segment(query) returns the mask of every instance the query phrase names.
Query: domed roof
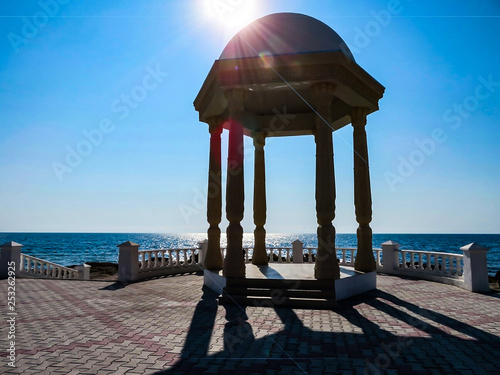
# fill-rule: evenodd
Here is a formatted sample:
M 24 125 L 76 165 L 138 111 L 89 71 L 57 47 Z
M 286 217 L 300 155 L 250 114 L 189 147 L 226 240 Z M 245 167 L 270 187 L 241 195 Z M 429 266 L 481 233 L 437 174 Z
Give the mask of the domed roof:
M 303 53 L 324 52 L 341 51 L 350 59 L 354 61 L 352 54 L 343 40 L 334 30 L 319 20 L 302 14 L 292 13 L 276 13 L 261 18 L 251 23 L 236 34 L 227 45 L 221 54 L 220 59 L 228 59 L 256 57 L 261 54 L 274 55 L 299 54 Z

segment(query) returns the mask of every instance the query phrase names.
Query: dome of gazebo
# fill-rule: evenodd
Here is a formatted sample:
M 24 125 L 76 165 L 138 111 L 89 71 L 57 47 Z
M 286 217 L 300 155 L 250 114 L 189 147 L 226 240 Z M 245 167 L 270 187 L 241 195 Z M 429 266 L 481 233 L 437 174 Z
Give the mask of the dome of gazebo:
M 343 40 L 331 27 L 316 19 L 302 14 L 290 13 L 276 13 L 261 18 L 251 23 L 236 34 L 227 45 L 221 54 L 220 59 L 230 59 L 255 57 L 259 55 L 281 55 L 339 51 L 343 52 L 348 58 L 354 61 L 352 54 Z

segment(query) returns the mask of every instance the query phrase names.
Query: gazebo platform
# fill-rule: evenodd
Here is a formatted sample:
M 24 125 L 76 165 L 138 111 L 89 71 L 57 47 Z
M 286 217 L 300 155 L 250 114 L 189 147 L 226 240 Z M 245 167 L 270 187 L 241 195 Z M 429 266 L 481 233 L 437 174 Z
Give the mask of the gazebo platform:
M 220 303 L 229 303 L 245 305 L 258 305 L 320 308 L 325 307 L 334 307 L 336 302 L 354 296 L 376 289 L 376 271 L 366 273 L 355 271 L 353 267 L 341 266 L 341 278 L 337 280 L 315 280 L 314 275 L 314 263 L 284 264 L 272 263 L 266 266 L 258 266 L 251 264 L 246 264 L 246 278 L 232 278 L 228 279 L 222 275 L 222 271 L 217 272 L 205 270 L 204 277 L 204 285 L 222 295 Z

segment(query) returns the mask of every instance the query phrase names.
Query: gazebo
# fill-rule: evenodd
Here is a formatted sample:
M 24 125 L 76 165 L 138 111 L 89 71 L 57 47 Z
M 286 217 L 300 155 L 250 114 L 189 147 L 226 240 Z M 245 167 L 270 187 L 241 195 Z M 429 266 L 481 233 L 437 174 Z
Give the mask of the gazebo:
M 209 225 L 208 234 L 208 246 L 205 262 L 206 270 L 221 271 L 226 278 L 245 278 L 245 264 L 242 255 L 243 230 L 241 224 L 244 212 L 243 136 L 252 137 L 255 150 L 254 204 L 253 209 L 255 242 L 252 264 L 265 265 L 268 261 L 265 245 L 266 200 L 264 147 L 267 137 L 310 135 L 315 136 L 316 150 L 316 177 L 315 196 L 316 200 L 318 248 L 313 277 L 318 280 L 334 280 L 341 277 L 335 249 L 335 229 L 332 224 L 335 214 L 335 182 L 332 132 L 352 123 L 353 128 L 354 180 L 354 196 L 358 242 L 355 269 L 364 272 L 375 271 L 375 263 L 372 250 L 372 232 L 370 226 L 372 210 L 367 143 L 365 128 L 368 114 L 378 110 L 378 101 L 383 97 L 384 87 L 358 65 L 345 43 L 335 31 L 321 21 L 302 14 L 278 13 L 260 18 L 239 31 L 226 46 L 219 59 L 215 61 L 194 103 L 201 122 L 207 122 L 210 134 L 210 152 L 207 215 Z M 222 214 L 221 164 L 221 133 L 224 128 L 229 131 L 226 198 L 226 213 L 228 221 L 226 257 L 222 259 L 220 241 L 220 225 Z

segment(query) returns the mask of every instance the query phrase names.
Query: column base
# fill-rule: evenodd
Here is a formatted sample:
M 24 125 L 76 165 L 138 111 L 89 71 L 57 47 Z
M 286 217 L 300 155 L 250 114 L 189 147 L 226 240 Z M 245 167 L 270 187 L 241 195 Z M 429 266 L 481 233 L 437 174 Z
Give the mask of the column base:
M 333 280 L 340 279 L 340 267 L 336 256 L 335 241 L 335 228 L 331 225 L 322 226 L 318 227 L 318 250 L 316 258 L 314 274 L 315 278 L 319 280 Z
M 243 238 L 243 229 L 239 223 L 230 223 L 226 230 L 227 240 L 227 246 L 226 255 L 224 260 L 223 275 L 226 277 L 245 277 L 246 270 L 245 267 L 245 261 L 242 244 Z
M 218 271 L 223 269 L 223 262 L 220 245 L 220 234 L 221 232 L 218 226 L 213 227 L 211 226 L 207 232 L 208 236 L 207 252 L 204 263 L 204 267 L 209 270 Z
M 268 265 L 268 258 L 265 245 L 265 238 L 266 232 L 264 228 L 260 227 L 255 229 L 254 232 L 255 243 L 252 258 L 252 264 L 257 265 Z
M 373 255 L 372 240 L 372 232 L 371 228 L 367 225 L 360 225 L 357 230 L 357 235 L 358 243 L 357 254 L 355 260 L 355 271 L 367 272 L 376 271 L 376 263 Z

